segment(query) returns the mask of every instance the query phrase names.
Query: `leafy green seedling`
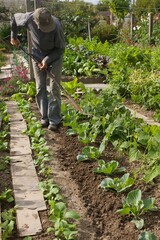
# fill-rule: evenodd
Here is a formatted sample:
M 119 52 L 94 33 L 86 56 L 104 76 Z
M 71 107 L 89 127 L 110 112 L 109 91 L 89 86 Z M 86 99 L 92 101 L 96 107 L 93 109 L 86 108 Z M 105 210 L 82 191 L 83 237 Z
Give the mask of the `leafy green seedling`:
M 38 124 L 36 121 L 36 123 L 33 121 L 32 121 L 28 123 L 28 130 L 27 130 L 23 132 L 27 134 L 31 137 L 34 137 L 34 139 L 38 139 L 42 136 L 43 136 L 45 132 L 44 131 L 41 127 L 41 125 L 38 121 Z
M 131 221 L 134 222 L 137 228 L 140 229 L 143 227 L 144 223 L 143 219 L 139 219 L 139 216 L 145 213 L 145 212 L 152 211 L 156 211 L 158 208 L 153 204 L 155 204 L 155 200 L 154 198 L 142 199 L 142 195 L 141 190 L 136 189 L 128 193 L 127 197 L 124 199 L 123 200 L 123 208 L 118 210 L 117 209 L 117 213 L 119 213 L 123 215 L 128 215 L 128 214 L 133 216 L 135 218 Z
M 79 89 L 81 90 L 79 91 L 85 92 L 86 87 L 85 86 L 82 82 L 78 82 L 78 78 L 75 77 L 72 81 L 66 82 L 62 82 L 62 85 L 70 95 L 75 96 L 76 94 L 76 90 Z
M 63 200 L 63 196 L 58 192 L 60 192 L 59 187 L 55 184 L 54 184 L 52 180 L 48 180 L 48 181 L 39 182 L 41 183 L 39 185 L 41 190 L 42 190 L 44 197 L 47 201 L 51 200 L 60 201 L 58 200 Z
M 17 82 L 17 85 L 18 83 L 20 90 L 21 88 L 21 92 L 26 93 L 28 97 L 34 97 L 36 94 L 36 87 L 35 82 L 32 81 L 27 83 L 27 84 L 22 83 L 19 79 Z
M 77 156 L 77 160 L 81 161 L 85 161 L 91 159 L 95 159 L 95 160 L 99 158 L 100 154 L 99 150 L 97 150 L 99 149 L 93 146 L 85 146 L 82 150 L 82 154 L 81 154 Z
M 83 122 L 85 123 L 78 124 L 76 130 L 76 131 L 78 135 L 78 140 L 83 143 L 86 144 L 87 144 L 91 141 L 90 140 L 88 136 L 89 131 L 90 127 L 90 126 L 89 122 Z
M 55 232 L 55 236 L 62 237 L 67 240 L 71 240 L 75 239 L 75 236 L 77 233 L 75 224 L 68 222 L 71 220 L 77 220 L 79 219 L 79 215 L 74 211 L 68 211 L 66 206 L 65 203 L 61 202 L 57 202 L 57 204 L 54 200 L 50 200 L 52 201 L 49 201 L 50 207 L 50 219 L 54 224 L 54 228 L 48 228 L 48 232 Z
M 2 224 L 1 222 L 0 226 L 2 229 L 2 239 L 6 240 L 7 239 L 12 235 L 14 228 L 15 222 L 15 218 L 14 213 L 15 215 L 15 209 L 11 208 L 13 209 L 3 211 L 1 215 L 2 215 Z
M 0 103 L 0 118 L 3 122 L 4 123 L 8 123 L 9 119 L 9 113 L 8 115 L 7 110 L 5 102 L 1 100 Z
M 36 156 L 36 160 L 35 158 L 34 163 L 36 165 L 40 165 L 45 162 L 49 162 L 50 161 L 50 157 L 49 154 L 45 153 L 47 154 L 39 154 L 39 152 Z
M 147 231 L 143 232 L 139 237 L 138 240 L 158 240 L 156 236 L 152 233 Z
M 6 151 L 8 148 L 8 141 L 6 139 L 9 133 L 8 129 L 6 130 L 4 130 L 0 132 L 0 150 L 2 151 Z
M 8 148 L 8 142 L 3 140 L 0 140 L 0 151 L 6 151 Z
M 0 202 L 5 201 L 9 202 L 13 202 L 14 200 L 14 198 L 12 196 L 12 190 L 10 189 L 6 189 L 5 191 L 1 193 L 0 198 Z
M 1 158 L 0 159 L 0 171 L 3 171 L 7 169 L 7 166 L 9 166 L 10 160 L 9 156 L 5 156 Z
M 124 174 L 121 178 L 113 178 L 115 179 L 110 178 L 106 178 L 103 180 L 102 181 L 100 185 L 103 189 L 108 190 L 108 189 L 113 190 L 115 190 L 117 192 L 121 192 L 127 189 L 133 185 L 135 181 L 133 178 L 129 177 L 129 173 Z
M 110 175 L 114 173 L 120 173 L 125 171 L 125 168 L 123 167 L 118 168 L 119 164 L 119 162 L 114 160 L 107 163 L 103 160 L 99 160 L 98 163 L 99 165 L 95 170 L 96 173 L 102 173 L 108 175 Z

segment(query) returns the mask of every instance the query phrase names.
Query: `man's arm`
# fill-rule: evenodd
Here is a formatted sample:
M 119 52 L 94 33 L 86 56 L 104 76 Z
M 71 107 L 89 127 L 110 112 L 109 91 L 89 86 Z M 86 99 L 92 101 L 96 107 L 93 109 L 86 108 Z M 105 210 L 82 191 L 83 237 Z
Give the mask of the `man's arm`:
M 11 21 L 11 39 L 10 43 L 15 46 L 18 47 L 20 43 L 18 39 L 17 38 L 18 31 L 19 27 L 27 27 L 27 22 L 29 14 L 27 13 L 18 13 L 14 14 L 14 15 Z
M 59 24 L 55 39 L 55 46 L 53 50 L 54 51 L 49 52 L 51 53 L 47 55 L 43 60 L 47 65 L 49 65 L 56 60 L 60 58 L 63 54 L 65 50 L 65 42 L 63 30 L 61 26 Z

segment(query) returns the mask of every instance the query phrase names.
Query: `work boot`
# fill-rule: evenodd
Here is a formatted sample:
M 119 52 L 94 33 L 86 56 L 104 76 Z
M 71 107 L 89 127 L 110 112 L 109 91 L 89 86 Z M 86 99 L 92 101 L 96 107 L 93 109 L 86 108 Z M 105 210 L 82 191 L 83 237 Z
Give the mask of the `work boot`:
M 48 129 L 52 131 L 57 131 L 58 129 L 58 125 L 53 124 L 49 124 Z
M 41 120 L 41 126 L 44 128 L 48 127 L 49 123 L 48 120 Z

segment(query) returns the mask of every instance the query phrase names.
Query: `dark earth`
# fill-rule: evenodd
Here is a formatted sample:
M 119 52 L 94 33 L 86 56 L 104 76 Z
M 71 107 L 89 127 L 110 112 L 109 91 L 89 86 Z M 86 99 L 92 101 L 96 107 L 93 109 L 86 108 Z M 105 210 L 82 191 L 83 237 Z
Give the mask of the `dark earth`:
M 121 216 L 115 211 L 122 207 L 122 199 L 128 192 L 120 193 L 118 194 L 112 191 L 104 191 L 99 187 L 100 183 L 106 176 L 93 173 L 98 163 L 93 161 L 81 162 L 76 160 L 76 156 L 80 153 L 82 148 L 84 145 L 77 140 L 77 136 L 66 136 L 66 127 L 61 126 L 57 132 L 52 132 L 46 129 L 44 138 L 47 140 L 52 158 L 49 164 L 52 170 L 54 182 L 59 185 L 62 193 L 65 197 L 67 202 L 68 208 L 75 210 L 79 213 L 81 217 L 77 224 L 78 232 L 78 236 L 74 239 L 77 240 L 138 240 L 139 234 L 144 231 L 149 231 L 153 233 L 160 239 L 160 211 L 145 213 L 143 217 L 145 222 L 143 230 L 137 230 L 134 224 L 130 222 L 132 218 L 129 216 Z M 113 160 L 117 160 L 120 162 L 120 166 L 124 166 L 131 175 L 132 177 L 137 167 L 138 170 L 138 163 L 134 163 L 130 164 L 127 156 L 116 152 L 112 146 L 113 145 L 108 145 L 104 154 L 102 157 L 106 162 Z M 160 179 L 155 180 L 154 184 L 146 184 L 137 177 L 136 184 L 129 190 L 140 189 L 143 193 L 143 198 L 153 197 L 156 198 L 156 206 L 160 207 Z M 39 235 L 32 238 L 34 240 L 49 240 L 54 239 L 54 237 L 46 233 L 46 229 L 51 225 L 48 219 L 48 212 L 39 212 L 44 230 L 44 232 Z M 5 189 L 6 185 L 11 186 L 11 180 L 9 172 L 0 171 L 0 190 Z M 35 103 L 32 103 L 32 111 L 36 114 L 37 120 L 41 119 Z M 15 231 L 14 237 L 9 239 L 19 240 Z

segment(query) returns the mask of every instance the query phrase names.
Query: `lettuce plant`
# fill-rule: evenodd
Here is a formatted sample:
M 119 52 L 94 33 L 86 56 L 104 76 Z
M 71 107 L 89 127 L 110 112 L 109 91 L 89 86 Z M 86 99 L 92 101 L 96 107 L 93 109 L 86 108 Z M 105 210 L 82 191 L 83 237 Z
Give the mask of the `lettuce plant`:
M 124 174 L 121 178 L 117 178 L 111 179 L 113 178 L 107 178 L 103 179 L 100 185 L 103 189 L 108 190 L 108 189 L 113 190 L 117 192 L 121 192 L 124 191 L 130 187 L 134 184 L 135 180 L 129 176 L 129 173 Z
M 147 231 L 143 232 L 139 237 L 138 240 L 158 240 L 156 236 L 152 233 Z
M 139 216 L 140 216 L 145 213 L 145 212 L 158 210 L 158 209 L 155 205 L 155 200 L 154 198 L 142 199 L 142 195 L 141 190 L 135 189 L 137 190 L 132 190 L 132 191 L 128 193 L 127 197 L 124 199 L 123 200 L 123 208 L 117 210 L 117 213 L 119 213 L 123 215 L 131 215 L 135 218 L 131 221 L 135 223 L 137 228 L 140 229 L 142 228 L 144 224 L 144 220 L 139 218 Z
M 108 175 L 112 175 L 110 174 L 124 172 L 125 170 L 125 168 L 123 167 L 117 167 L 119 166 L 119 162 L 114 160 L 107 163 L 103 160 L 99 160 L 98 163 L 99 165 L 95 170 L 96 173 L 102 173 Z
M 85 161 L 90 159 L 94 159 L 95 160 L 99 158 L 100 154 L 98 148 L 97 148 L 93 146 L 86 146 L 82 149 L 82 153 L 77 156 L 77 160 L 81 161 Z
M 0 202 L 5 201 L 9 202 L 13 202 L 14 200 L 14 198 L 12 196 L 12 190 L 10 189 L 6 189 L 5 191 L 0 194 Z
M 16 209 L 12 208 L 8 210 L 4 210 L 1 215 L 2 215 L 2 224 L 1 222 L 0 226 L 2 230 L 2 239 L 7 240 L 5 239 L 9 239 L 9 237 L 11 237 L 13 233 L 15 224 L 15 210 Z
M 54 232 L 56 237 L 62 237 L 67 240 L 74 240 L 77 233 L 76 228 L 76 224 L 70 223 L 70 220 L 77 220 L 79 219 L 79 215 L 74 211 L 68 211 L 66 206 L 65 203 L 61 202 L 55 202 L 54 200 L 50 200 L 52 201 L 49 201 L 50 207 L 50 221 L 54 223 L 54 228 L 50 227 L 49 229 L 48 227 L 48 232 Z

